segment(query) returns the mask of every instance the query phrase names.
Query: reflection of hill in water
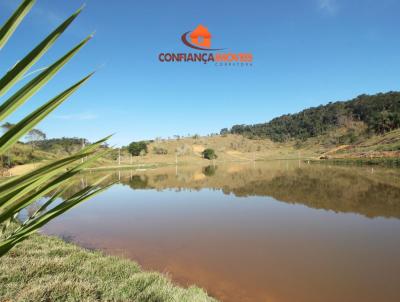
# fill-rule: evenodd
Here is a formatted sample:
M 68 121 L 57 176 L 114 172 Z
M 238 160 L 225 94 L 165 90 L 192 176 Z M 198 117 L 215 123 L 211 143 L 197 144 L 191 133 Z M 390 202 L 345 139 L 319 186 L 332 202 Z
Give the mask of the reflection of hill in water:
M 271 196 L 278 200 L 290 203 L 299 203 L 313 208 L 331 210 L 338 212 L 352 212 L 361 214 L 370 217 L 382 216 L 387 217 L 395 217 L 400 218 L 400 188 L 387 183 L 375 182 L 365 177 L 359 176 L 355 177 L 347 172 L 333 171 L 326 173 L 328 171 L 314 171 L 310 173 L 306 170 L 299 169 L 288 174 L 275 177 L 269 181 L 257 180 L 259 181 L 252 181 L 241 187 L 232 189 L 231 192 L 238 196 Z
M 152 189 L 199 190 L 203 188 L 220 189 L 226 194 L 232 193 L 239 197 L 250 196 L 270 196 L 280 201 L 303 204 L 311 208 L 331 210 L 338 212 L 351 212 L 361 214 L 368 217 L 393 217 L 400 218 L 400 171 L 381 168 L 377 169 L 352 167 L 331 167 L 316 165 L 308 165 L 296 162 L 272 162 L 266 163 L 218 166 L 218 168 L 210 167 L 168 167 L 144 171 L 127 171 L 111 172 L 110 180 L 119 179 L 121 183 L 135 189 Z M 85 180 L 78 183 L 89 182 L 93 179 L 105 175 L 106 171 L 99 173 L 88 173 L 81 175 Z

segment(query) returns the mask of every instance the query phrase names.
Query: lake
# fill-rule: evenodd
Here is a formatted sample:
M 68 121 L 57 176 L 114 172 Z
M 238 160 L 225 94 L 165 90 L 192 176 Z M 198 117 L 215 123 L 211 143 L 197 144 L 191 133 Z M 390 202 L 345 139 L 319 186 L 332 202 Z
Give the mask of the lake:
M 120 181 L 104 193 L 81 205 L 53 221 L 42 230 L 46 233 L 61 236 L 85 247 L 100 249 L 109 254 L 124 256 L 140 263 L 144 269 L 165 272 L 177 283 L 185 286 L 195 284 L 203 288 L 211 295 L 223 301 L 319 302 L 400 301 L 400 169 L 331 166 L 305 163 L 300 161 L 273 161 L 211 166 L 175 166 L 139 171 L 88 172 L 75 179 L 75 184 L 65 194 L 69 194 L 110 173 L 108 181 Z

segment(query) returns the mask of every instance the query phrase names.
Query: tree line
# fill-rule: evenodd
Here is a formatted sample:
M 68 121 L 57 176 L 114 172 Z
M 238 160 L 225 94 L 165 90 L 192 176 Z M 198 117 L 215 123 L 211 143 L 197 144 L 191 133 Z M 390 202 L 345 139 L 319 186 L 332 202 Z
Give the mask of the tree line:
M 373 95 L 360 95 L 354 99 L 348 101 L 328 103 L 329 104 L 306 109 L 298 113 L 292 114 L 288 114 L 275 118 L 268 122 L 250 125 L 235 125 L 230 129 L 225 128 L 221 130 L 221 136 L 229 133 L 242 135 L 252 138 L 268 138 L 277 142 L 281 142 L 292 139 L 306 140 L 308 138 L 318 136 L 338 127 L 345 126 L 350 121 L 360 121 L 366 124 L 368 133 L 382 134 L 395 129 L 400 128 L 400 92 L 390 92 L 386 93 L 380 93 Z

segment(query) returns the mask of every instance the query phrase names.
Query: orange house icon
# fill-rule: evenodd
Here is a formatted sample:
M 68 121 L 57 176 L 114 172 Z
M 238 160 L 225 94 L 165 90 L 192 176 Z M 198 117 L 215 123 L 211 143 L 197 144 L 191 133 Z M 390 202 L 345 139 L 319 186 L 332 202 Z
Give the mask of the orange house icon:
M 200 47 L 209 48 L 211 47 L 211 35 L 207 28 L 200 24 L 197 27 L 190 35 L 191 41 L 191 43 Z

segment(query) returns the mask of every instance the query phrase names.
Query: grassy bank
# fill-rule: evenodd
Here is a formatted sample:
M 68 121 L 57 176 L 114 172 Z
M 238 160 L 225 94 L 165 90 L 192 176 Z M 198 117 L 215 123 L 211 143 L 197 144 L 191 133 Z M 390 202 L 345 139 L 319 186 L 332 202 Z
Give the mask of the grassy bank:
M 174 285 L 164 276 L 158 273 L 142 271 L 138 264 L 128 260 L 116 257 L 106 256 L 100 252 L 87 250 L 61 240 L 57 238 L 36 234 L 20 244 L 5 256 L 0 259 L 0 301 L 203 301 L 216 301 L 211 298 L 201 289 L 194 287 L 186 289 Z

